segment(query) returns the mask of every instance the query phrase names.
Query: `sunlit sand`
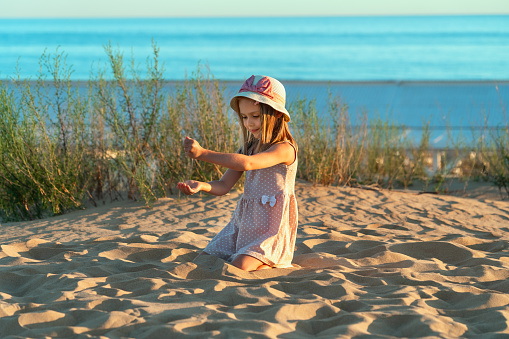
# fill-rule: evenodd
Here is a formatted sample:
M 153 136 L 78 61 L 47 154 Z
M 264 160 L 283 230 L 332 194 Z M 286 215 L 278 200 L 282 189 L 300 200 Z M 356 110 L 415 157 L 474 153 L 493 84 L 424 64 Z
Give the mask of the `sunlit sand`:
M 181 336 L 206 337 L 278 337 L 315 336 L 326 337 L 367 335 L 415 337 L 434 336 L 445 337 L 476 336 L 482 333 L 508 333 L 509 307 L 509 263 L 508 254 L 509 202 L 477 193 L 475 198 L 331 187 L 316 187 L 300 181 L 297 186 L 300 220 L 293 268 L 245 272 L 215 257 L 204 256 L 193 262 L 196 255 L 228 221 L 240 194 L 235 192 L 223 197 L 168 198 L 158 201 L 152 210 L 132 202 L 115 203 L 38 221 L 3 224 L 0 228 L 0 333 L 5 336 L 40 337 L 44 336 L 177 337 Z

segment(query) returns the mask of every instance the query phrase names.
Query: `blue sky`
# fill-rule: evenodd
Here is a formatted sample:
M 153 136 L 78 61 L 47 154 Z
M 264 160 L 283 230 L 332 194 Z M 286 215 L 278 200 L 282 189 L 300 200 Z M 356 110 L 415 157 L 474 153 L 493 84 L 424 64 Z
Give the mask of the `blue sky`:
M 59 18 L 66 17 L 70 18 L 87 17 L 95 18 L 100 17 L 220 17 L 243 16 L 335 16 L 354 15 L 358 16 L 371 15 L 418 15 L 509 14 L 509 0 L 347 0 L 258 0 L 254 1 L 238 0 L 0 0 L 0 18 Z

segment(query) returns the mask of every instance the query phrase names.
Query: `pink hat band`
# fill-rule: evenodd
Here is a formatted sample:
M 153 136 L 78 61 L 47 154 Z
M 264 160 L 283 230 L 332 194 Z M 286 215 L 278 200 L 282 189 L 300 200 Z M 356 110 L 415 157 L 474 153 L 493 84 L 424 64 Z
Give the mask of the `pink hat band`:
M 290 121 L 290 116 L 285 107 L 286 97 L 286 92 L 284 86 L 277 80 L 267 76 L 257 75 L 253 75 L 244 82 L 239 91 L 231 100 L 230 105 L 236 112 L 239 112 L 238 102 L 240 98 L 245 97 L 269 105 L 275 110 L 284 114 L 284 120 L 288 122 Z

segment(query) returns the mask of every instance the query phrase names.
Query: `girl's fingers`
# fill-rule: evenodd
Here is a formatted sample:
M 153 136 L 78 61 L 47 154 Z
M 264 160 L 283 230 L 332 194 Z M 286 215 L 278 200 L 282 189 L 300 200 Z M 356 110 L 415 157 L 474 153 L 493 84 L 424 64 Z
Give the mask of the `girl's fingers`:
M 194 139 L 187 137 L 186 138 L 183 143 L 184 149 L 184 151 L 188 154 L 192 151 L 195 144 L 196 143 Z
M 184 145 L 184 147 L 190 147 L 193 143 L 195 140 L 191 138 L 187 137 L 186 138 L 183 143 Z
M 191 195 L 197 192 L 196 191 L 196 190 L 190 187 L 189 184 L 185 183 L 178 183 L 177 186 L 178 189 L 183 193 L 187 195 Z
M 183 183 L 178 183 L 177 186 L 178 189 L 183 193 L 187 195 L 189 195 L 189 191 L 187 185 Z

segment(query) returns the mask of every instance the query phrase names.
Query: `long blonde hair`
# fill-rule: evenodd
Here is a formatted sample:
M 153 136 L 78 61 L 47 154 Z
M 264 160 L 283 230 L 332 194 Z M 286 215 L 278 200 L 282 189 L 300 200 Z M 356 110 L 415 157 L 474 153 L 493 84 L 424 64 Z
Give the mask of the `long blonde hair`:
M 248 155 L 265 151 L 274 144 L 286 141 L 290 142 L 297 150 L 297 145 L 289 130 L 288 123 L 284 120 L 282 112 L 279 117 L 276 117 L 276 110 L 267 104 L 261 103 L 257 103 L 260 105 L 261 133 L 259 140 L 255 138 L 253 134 L 246 129 L 242 121 L 242 117 L 239 112 L 237 112 L 243 137 L 243 147 L 240 148 L 238 153 Z

